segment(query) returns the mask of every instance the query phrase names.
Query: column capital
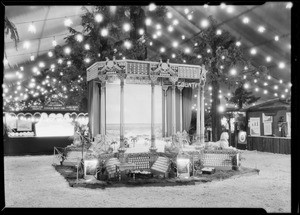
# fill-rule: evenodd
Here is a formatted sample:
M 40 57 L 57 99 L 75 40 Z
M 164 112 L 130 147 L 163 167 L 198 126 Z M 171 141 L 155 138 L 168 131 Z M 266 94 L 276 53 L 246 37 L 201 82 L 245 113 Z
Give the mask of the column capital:
M 162 85 L 162 90 L 167 91 L 169 86 L 167 85 Z
M 180 90 L 180 94 L 184 88 L 185 87 L 180 85 L 176 87 Z

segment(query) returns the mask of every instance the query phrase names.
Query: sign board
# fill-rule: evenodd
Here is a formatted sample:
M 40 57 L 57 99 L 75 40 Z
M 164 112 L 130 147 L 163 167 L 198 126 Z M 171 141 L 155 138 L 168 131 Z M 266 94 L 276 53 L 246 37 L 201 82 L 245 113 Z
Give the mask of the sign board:
M 186 158 L 177 158 L 177 177 L 184 178 L 189 178 L 190 176 L 190 159 Z
M 252 136 L 258 136 L 262 135 L 260 133 L 260 118 L 258 117 L 253 117 L 255 118 L 250 118 L 249 122 L 250 134 Z
M 32 131 L 32 123 L 31 121 L 23 120 L 17 120 L 17 131 Z
M 239 131 L 238 136 L 238 143 L 241 144 L 246 144 L 246 132 L 244 131 Z

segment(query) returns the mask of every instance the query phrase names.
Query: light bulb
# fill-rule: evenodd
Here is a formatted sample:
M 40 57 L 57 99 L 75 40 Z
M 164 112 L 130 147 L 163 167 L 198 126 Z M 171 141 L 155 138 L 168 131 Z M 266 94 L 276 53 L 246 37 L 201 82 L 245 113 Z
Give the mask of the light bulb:
M 130 28 L 130 24 L 126 23 L 123 25 L 123 27 L 124 31 L 128 32 L 129 31 L 131 27 Z
M 103 18 L 102 14 L 98 14 L 100 13 L 96 14 L 94 18 L 95 18 L 95 21 L 99 23 L 102 22 Z
M 64 25 L 67 27 L 71 26 L 73 23 L 71 19 L 70 18 L 66 18 L 64 21 Z
M 34 34 L 36 33 L 36 28 L 33 23 L 31 23 L 28 28 L 28 31 Z
M 248 24 L 250 20 L 249 19 L 248 17 L 244 17 L 243 19 L 243 23 L 246 24 Z
M 101 36 L 106 37 L 108 34 L 108 30 L 105 28 L 101 30 Z
M 210 22 L 206 19 L 205 19 L 203 20 L 202 20 L 200 24 L 202 28 L 204 28 L 208 27 L 209 23 Z

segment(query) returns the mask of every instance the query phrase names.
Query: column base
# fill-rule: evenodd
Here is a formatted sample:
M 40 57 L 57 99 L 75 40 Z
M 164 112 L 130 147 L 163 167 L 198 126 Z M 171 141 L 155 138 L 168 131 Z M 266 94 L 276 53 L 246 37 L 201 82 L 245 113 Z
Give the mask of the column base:
M 153 147 L 150 147 L 149 150 L 152 154 L 153 153 L 157 152 L 157 148 Z
M 118 152 L 121 153 L 125 153 L 126 149 L 125 147 L 120 147 L 119 149 L 118 147 Z

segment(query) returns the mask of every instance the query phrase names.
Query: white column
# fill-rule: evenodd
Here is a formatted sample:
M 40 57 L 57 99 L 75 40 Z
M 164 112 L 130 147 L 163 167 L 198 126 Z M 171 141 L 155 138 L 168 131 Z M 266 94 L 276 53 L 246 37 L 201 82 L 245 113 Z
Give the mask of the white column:
M 166 138 L 167 134 L 167 127 L 168 129 L 167 124 L 167 93 L 168 87 L 167 85 L 163 85 L 162 88 L 164 92 L 164 114 L 165 112 L 164 116 L 164 120 L 163 118 L 165 126 L 164 127 L 164 131 L 163 131 L 165 135 Z
M 125 148 L 124 143 L 124 80 L 122 77 L 120 80 L 120 148 L 123 149 Z
M 151 84 L 151 145 L 150 150 L 151 152 L 155 152 L 157 150 L 155 144 L 155 100 L 154 96 L 155 90 L 155 84 L 153 81 Z
M 106 116 L 105 111 L 105 106 L 106 108 L 105 99 L 105 94 L 106 82 L 102 81 L 104 82 L 101 82 L 101 99 L 100 97 L 101 103 L 101 108 L 100 112 L 101 122 L 101 134 L 104 135 L 106 134 L 106 128 L 105 121 L 106 123 L 105 114 Z
M 205 119 L 204 108 L 205 110 L 204 105 L 204 85 L 201 85 L 200 88 L 200 107 L 201 105 L 200 114 L 200 143 L 203 144 L 204 144 L 205 140 Z
M 172 85 L 172 135 L 175 135 L 176 133 L 176 86 L 174 82 Z
M 180 86 L 178 88 L 180 92 L 180 132 L 183 132 L 183 124 L 182 126 L 183 122 L 183 103 L 182 99 L 183 101 L 182 96 L 182 92 L 183 88 L 184 87 Z
M 199 144 L 200 136 L 200 127 L 201 127 L 200 123 L 201 119 L 200 118 L 201 102 L 200 97 L 201 91 L 200 86 L 198 86 L 197 99 L 197 118 L 196 133 L 196 137 L 198 141 L 197 141 Z

